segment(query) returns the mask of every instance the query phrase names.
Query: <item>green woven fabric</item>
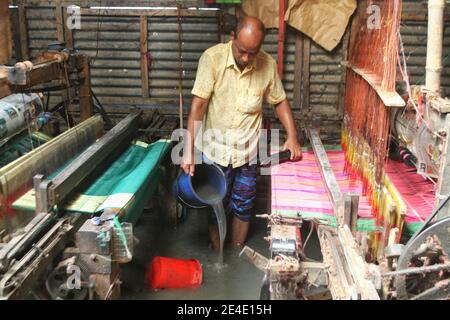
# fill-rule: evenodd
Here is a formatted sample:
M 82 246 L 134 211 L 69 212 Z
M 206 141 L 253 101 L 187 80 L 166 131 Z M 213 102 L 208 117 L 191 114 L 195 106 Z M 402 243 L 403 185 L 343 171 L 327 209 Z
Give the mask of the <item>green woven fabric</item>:
M 277 210 L 277 214 L 279 214 L 284 217 L 298 218 L 299 216 L 305 219 L 318 219 L 322 223 L 333 227 L 337 227 L 337 222 L 336 217 L 316 212 L 307 212 L 303 211 L 299 213 L 298 211 L 282 210 Z M 365 232 L 365 231 L 369 232 L 373 232 L 378 230 L 378 229 L 375 223 L 375 219 L 363 219 L 361 218 L 357 220 L 357 230 Z
M 0 168 L 10 163 L 31 151 L 46 142 L 51 140 L 51 137 L 45 135 L 45 134 L 37 132 L 31 134 L 31 136 L 27 131 L 18 135 L 10 140 L 4 145 L 0 149 Z
M 133 144 L 128 147 L 104 172 L 101 176 L 96 179 L 93 183 L 67 204 L 65 211 L 81 212 L 91 214 L 102 210 L 111 208 L 124 210 L 125 214 L 123 221 L 135 223 L 146 202 L 148 197 L 155 191 L 158 185 L 161 174 L 159 169 L 159 165 L 167 153 L 170 149 L 171 142 L 166 140 L 161 140 L 149 145 L 141 144 Z M 34 192 L 35 191 L 31 190 L 26 194 L 11 205 L 17 209 L 34 210 L 35 205 Z M 64 168 L 67 164 L 52 174 L 54 176 Z

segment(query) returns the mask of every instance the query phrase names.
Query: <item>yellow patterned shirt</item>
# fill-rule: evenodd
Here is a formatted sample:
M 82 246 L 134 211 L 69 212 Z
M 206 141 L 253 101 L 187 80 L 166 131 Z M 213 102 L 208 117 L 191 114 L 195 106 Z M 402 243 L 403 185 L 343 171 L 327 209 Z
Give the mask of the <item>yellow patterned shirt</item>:
M 264 99 L 268 104 L 275 105 L 283 101 L 286 97 L 281 81 L 278 76 L 276 62 L 272 57 L 261 49 L 254 61 L 241 72 L 236 64 L 233 56 L 230 42 L 223 44 L 218 44 L 206 50 L 200 58 L 195 82 L 192 90 L 192 94 L 209 101 L 207 110 L 203 123 L 201 136 L 203 144 L 200 148 L 207 158 L 223 166 L 231 164 L 235 168 L 243 165 L 253 159 L 256 155 L 262 122 L 262 106 Z

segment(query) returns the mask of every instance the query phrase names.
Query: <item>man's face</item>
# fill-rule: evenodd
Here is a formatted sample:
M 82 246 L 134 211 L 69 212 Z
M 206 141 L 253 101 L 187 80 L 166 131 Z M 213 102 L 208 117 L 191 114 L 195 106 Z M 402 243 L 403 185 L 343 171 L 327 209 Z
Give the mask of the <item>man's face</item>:
M 232 50 L 235 61 L 239 68 L 242 70 L 244 69 L 253 62 L 259 52 L 262 42 L 262 36 L 253 34 L 244 29 L 239 33 L 237 38 L 232 39 Z

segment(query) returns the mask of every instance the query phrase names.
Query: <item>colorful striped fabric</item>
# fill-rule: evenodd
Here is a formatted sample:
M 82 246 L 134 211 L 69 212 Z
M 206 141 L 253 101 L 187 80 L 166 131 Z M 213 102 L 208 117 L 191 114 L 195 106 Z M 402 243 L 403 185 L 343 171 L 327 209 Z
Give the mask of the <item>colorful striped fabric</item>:
M 417 229 L 421 227 L 423 223 L 432 212 L 435 205 L 435 187 L 433 183 L 417 173 L 415 168 L 406 166 L 404 163 L 397 161 L 389 160 L 385 168 L 390 180 L 401 195 L 403 200 L 407 206 L 405 221 L 406 227 L 406 232 L 410 235 L 414 234 Z
M 300 215 L 306 218 L 317 218 L 332 225 L 336 225 L 336 221 L 328 194 L 321 177 L 319 169 L 312 151 L 304 151 L 302 161 L 293 163 L 289 162 L 278 165 L 272 167 L 272 214 L 278 214 L 286 216 L 295 216 Z M 342 192 L 353 192 L 362 195 L 362 183 L 358 181 L 352 181 L 349 175 L 344 174 L 344 166 L 345 162 L 344 151 L 327 151 L 328 158 L 338 183 Z M 369 231 L 375 231 L 375 226 L 374 219 L 371 208 L 366 197 L 361 197 L 359 205 L 359 214 L 358 229 Z
M 319 169 L 312 151 L 303 151 L 303 161 L 292 163 L 288 162 L 272 167 L 272 175 L 271 179 L 272 185 L 272 213 L 291 217 L 300 215 L 305 218 L 316 218 L 335 226 L 336 222 L 328 194 L 321 177 Z M 397 189 L 407 207 L 405 221 L 408 233 L 412 233 L 410 229 L 420 225 L 431 213 L 435 204 L 435 197 L 434 184 L 416 173 L 415 169 L 407 166 L 401 162 L 389 160 L 385 167 L 386 173 L 393 186 Z M 352 192 L 362 195 L 362 182 L 351 179 L 349 175 L 344 173 L 344 151 L 337 150 L 335 151 L 327 151 L 328 158 L 342 192 Z M 359 216 L 358 229 L 362 231 L 377 231 L 375 217 L 367 197 L 360 196 L 358 216 Z

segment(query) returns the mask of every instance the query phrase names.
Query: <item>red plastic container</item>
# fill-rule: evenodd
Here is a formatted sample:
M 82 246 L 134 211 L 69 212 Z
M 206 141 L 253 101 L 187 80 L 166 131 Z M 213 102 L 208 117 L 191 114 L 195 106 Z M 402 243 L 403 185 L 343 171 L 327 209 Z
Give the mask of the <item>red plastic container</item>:
M 202 282 L 202 268 L 200 262 L 195 259 L 178 259 L 156 256 L 158 257 L 154 257 L 147 270 L 147 279 L 149 284 L 149 288 L 154 290 L 158 289 L 175 288 L 197 288 L 201 286 Z

